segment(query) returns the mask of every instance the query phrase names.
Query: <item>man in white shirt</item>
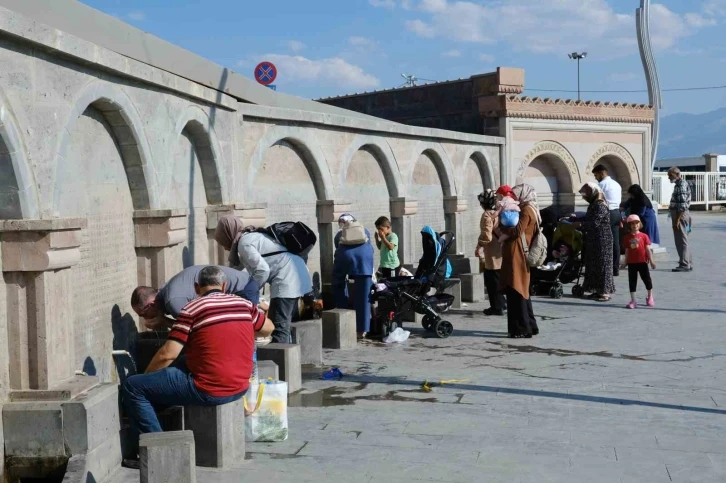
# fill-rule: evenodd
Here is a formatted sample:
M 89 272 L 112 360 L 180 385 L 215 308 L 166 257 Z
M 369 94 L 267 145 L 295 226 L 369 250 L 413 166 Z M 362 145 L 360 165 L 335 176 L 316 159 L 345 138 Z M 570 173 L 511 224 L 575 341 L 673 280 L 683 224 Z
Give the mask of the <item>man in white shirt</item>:
M 621 221 L 620 206 L 622 202 L 622 189 L 619 183 L 612 179 L 609 175 L 606 167 L 602 164 L 595 166 L 592 172 L 602 190 L 610 211 L 610 221 L 613 238 L 613 275 L 618 277 L 619 273 L 621 251 L 620 246 L 620 225 Z

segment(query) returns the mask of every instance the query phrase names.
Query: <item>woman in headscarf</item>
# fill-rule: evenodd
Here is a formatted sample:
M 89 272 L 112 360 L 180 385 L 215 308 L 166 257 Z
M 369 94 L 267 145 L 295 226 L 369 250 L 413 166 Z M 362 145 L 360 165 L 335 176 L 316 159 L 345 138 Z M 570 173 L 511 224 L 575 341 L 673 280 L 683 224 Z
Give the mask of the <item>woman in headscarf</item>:
M 657 220 L 657 215 L 650 200 L 638 184 L 633 184 L 628 190 L 629 200 L 625 203 L 626 209 L 630 215 L 638 215 L 643 225 L 643 232 L 648 236 L 653 244 L 660 244 Z
M 610 225 L 610 216 L 607 202 L 599 185 L 594 182 L 588 182 L 581 188 L 580 193 L 589 204 L 588 210 L 580 225 L 584 234 L 585 250 L 585 274 L 583 286 L 583 291 L 592 293 L 591 298 L 600 301 L 605 302 L 610 300 L 610 295 L 615 292 L 613 273 L 613 259 L 612 255 L 613 237 Z
M 497 315 L 504 315 L 506 308 L 506 302 L 503 294 L 499 287 L 500 270 L 502 263 L 502 249 L 497 236 L 494 232 L 497 222 L 497 196 L 494 190 L 488 189 L 477 196 L 483 211 L 480 221 L 480 234 L 474 256 L 479 258 L 483 268 L 485 285 L 489 300 L 490 308 L 483 310 L 484 314 L 488 316 Z
M 239 269 L 241 264 L 238 251 L 238 244 L 240 239 L 244 232 L 244 227 L 241 220 L 237 217 L 233 215 L 225 215 L 218 220 L 218 224 L 215 230 L 214 238 L 217 243 L 230 253 L 228 259 L 230 267 Z
M 529 184 L 519 184 L 512 189 L 514 195 L 520 204 L 520 213 L 518 226 L 510 228 L 499 228 L 509 236 L 502 246 L 502 265 L 500 277 L 500 287 L 504 289 L 507 299 L 508 311 L 507 315 L 509 338 L 529 338 L 539 333 L 531 302 L 529 290 L 530 282 L 530 270 L 525 257 L 522 237 L 524 237 L 528 245 L 532 243 L 533 236 L 536 228 L 541 222 L 535 189 Z
M 357 222 L 357 220 L 352 214 L 348 213 L 344 213 L 339 217 L 338 222 L 339 230 L 336 234 L 334 238 L 334 247 L 337 249 L 339 245 L 343 230 L 348 223 Z M 370 240 L 370 233 L 366 227 L 365 231 L 366 235 Z

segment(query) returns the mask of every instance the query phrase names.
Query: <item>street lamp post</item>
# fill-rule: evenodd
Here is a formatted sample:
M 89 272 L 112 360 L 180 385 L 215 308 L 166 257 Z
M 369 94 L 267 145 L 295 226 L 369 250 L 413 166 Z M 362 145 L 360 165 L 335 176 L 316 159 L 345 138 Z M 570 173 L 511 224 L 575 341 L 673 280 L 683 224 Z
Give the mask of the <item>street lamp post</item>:
M 581 100 L 580 79 L 580 60 L 586 58 L 587 54 L 587 52 L 577 53 L 578 52 L 574 52 L 570 54 L 568 54 L 569 59 L 577 60 L 578 84 L 578 101 Z

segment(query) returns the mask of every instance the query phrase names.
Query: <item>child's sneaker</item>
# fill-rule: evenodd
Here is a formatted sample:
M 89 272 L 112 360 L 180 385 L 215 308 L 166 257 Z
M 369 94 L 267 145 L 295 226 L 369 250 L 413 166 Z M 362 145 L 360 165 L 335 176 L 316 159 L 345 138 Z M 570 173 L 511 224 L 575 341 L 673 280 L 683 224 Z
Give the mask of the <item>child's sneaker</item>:
M 636 309 L 637 307 L 637 303 L 635 301 L 631 301 L 631 302 L 627 304 L 626 308 L 631 309 Z
M 648 296 L 646 299 L 646 303 L 648 307 L 654 307 L 655 305 L 654 299 L 652 296 Z

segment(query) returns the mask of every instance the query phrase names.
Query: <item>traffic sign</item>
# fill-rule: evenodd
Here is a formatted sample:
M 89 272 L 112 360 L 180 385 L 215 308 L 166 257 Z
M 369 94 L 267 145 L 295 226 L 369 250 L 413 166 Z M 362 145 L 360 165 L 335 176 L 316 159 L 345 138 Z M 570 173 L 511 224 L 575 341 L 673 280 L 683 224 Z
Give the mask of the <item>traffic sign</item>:
M 277 70 L 274 64 L 270 63 L 272 62 L 263 61 L 256 66 L 254 73 L 255 78 L 257 82 L 263 85 L 268 85 L 272 84 L 275 80 L 277 76 Z

